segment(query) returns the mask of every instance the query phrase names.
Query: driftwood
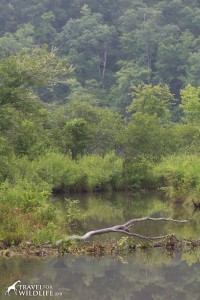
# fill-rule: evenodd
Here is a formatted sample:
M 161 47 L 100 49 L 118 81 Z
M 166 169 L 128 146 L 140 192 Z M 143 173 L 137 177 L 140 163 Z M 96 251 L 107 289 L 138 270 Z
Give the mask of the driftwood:
M 77 240 L 84 241 L 95 235 L 99 235 L 107 233 L 119 233 L 127 235 L 131 237 L 137 237 L 146 240 L 156 240 L 163 239 L 167 237 L 167 235 L 152 237 L 143 236 L 143 235 L 132 232 L 130 232 L 130 228 L 136 223 L 138 222 L 150 220 L 153 221 L 167 221 L 181 223 L 186 223 L 189 221 L 187 220 L 177 220 L 170 218 L 157 218 L 145 217 L 143 218 L 133 219 L 121 225 L 116 225 L 112 227 L 90 231 L 83 235 L 84 236 L 74 235 L 70 236 L 63 240 L 59 240 L 55 243 L 58 245 L 63 242 L 65 241 L 72 240 Z

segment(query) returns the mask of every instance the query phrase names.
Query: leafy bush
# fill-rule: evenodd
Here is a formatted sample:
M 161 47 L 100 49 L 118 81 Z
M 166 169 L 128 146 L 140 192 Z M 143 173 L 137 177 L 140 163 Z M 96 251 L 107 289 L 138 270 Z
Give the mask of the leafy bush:
M 200 196 L 200 160 L 199 156 L 195 155 L 175 155 L 164 158 L 163 160 L 159 165 L 155 167 L 154 172 L 157 174 L 160 185 L 167 193 L 170 197 L 178 199 L 182 199 L 195 198 Z
M 92 155 L 83 157 L 77 162 L 79 166 L 82 173 L 85 173 L 86 183 L 86 190 L 102 190 L 117 189 L 121 187 L 122 180 L 123 164 L 123 160 L 115 156 L 114 152 L 110 152 L 103 157 L 98 155 Z
M 78 166 L 74 160 L 69 156 L 60 153 L 50 152 L 35 161 L 36 167 L 36 172 L 41 179 L 46 182 L 51 186 L 52 191 L 60 191 L 64 192 L 65 191 L 76 190 L 78 184 L 80 183 L 83 176 L 80 171 Z
M 42 244 L 46 242 L 49 242 L 54 243 L 59 239 L 61 235 L 60 230 L 59 230 L 57 225 L 52 222 L 48 222 L 48 224 L 44 227 L 40 229 L 35 232 L 33 238 L 33 242 L 36 244 Z
M 129 188 L 137 189 L 146 188 L 152 189 L 155 188 L 155 179 L 153 175 L 153 167 L 154 165 L 150 159 L 144 155 L 141 155 L 137 157 L 126 163 L 124 169 L 124 176 L 125 180 L 124 184 Z
M 37 178 L 49 185 L 52 191 L 86 191 L 99 190 L 116 189 L 121 187 L 121 183 L 123 168 L 123 160 L 115 156 L 114 152 L 109 153 L 103 157 L 99 155 L 84 156 L 80 158 L 76 161 L 69 156 L 60 153 L 50 152 L 43 156 L 38 159 L 34 160 L 32 164 L 33 168 L 32 172 L 37 174 L 34 175 L 34 180 L 38 180 Z
M 2 204 L 1 202 L 0 207 L 0 225 L 1 223 L 0 230 L 0 239 L 5 239 L 8 245 L 21 243 L 19 242 L 28 237 L 28 230 L 30 233 L 30 228 L 28 224 L 28 218 L 23 214 L 19 208 L 16 208 L 12 207 L 8 204 Z
M 53 243 L 60 238 L 67 235 L 67 233 L 71 232 L 71 226 L 76 226 L 78 220 L 80 221 L 83 217 L 77 208 L 77 201 L 67 199 L 65 210 L 62 210 L 56 207 L 51 201 L 46 201 L 49 197 L 49 193 L 44 191 L 43 192 L 35 190 L 30 186 L 26 191 L 23 186 L 17 185 L 12 188 L 6 183 L 1 186 L 0 195 L 1 199 L 0 208 L 0 238 L 6 241 L 9 245 L 13 244 L 17 244 L 24 240 L 28 240 L 33 242 L 39 244 L 49 241 Z
M 1 203 L 6 203 L 10 205 L 12 207 L 17 207 L 21 209 L 25 212 L 32 211 L 43 206 L 46 202 L 49 197 L 50 193 L 46 191 L 41 190 L 39 186 L 33 184 L 27 181 L 20 181 L 16 184 L 14 186 L 10 185 L 6 180 L 0 187 L 0 193 Z

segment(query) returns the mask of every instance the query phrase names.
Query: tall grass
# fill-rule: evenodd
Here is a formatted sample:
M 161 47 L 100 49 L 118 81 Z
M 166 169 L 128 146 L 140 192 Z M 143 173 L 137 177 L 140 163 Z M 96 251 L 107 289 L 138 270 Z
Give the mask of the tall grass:
M 85 182 L 85 189 L 88 191 L 101 190 L 106 191 L 114 189 L 115 190 L 121 188 L 122 183 L 123 165 L 123 159 L 117 158 L 113 152 L 107 154 L 103 157 L 96 155 L 86 156 L 77 161 L 78 166 L 80 167 L 79 171 L 84 174 Z
M 116 157 L 114 153 L 112 152 L 103 157 L 98 155 L 84 156 L 76 161 L 71 159 L 71 157 L 58 153 L 48 153 L 40 158 L 35 163 L 36 166 L 35 171 L 40 178 L 51 186 L 52 191 L 88 191 L 99 190 L 116 189 L 120 187 L 122 174 L 123 170 L 123 163 L 122 159 Z
M 7 161 L 8 167 L 4 172 L 4 176 L 0 177 L 0 239 L 6 240 L 8 244 L 17 244 L 24 240 L 29 240 L 39 244 L 48 241 L 53 242 L 70 232 L 70 223 L 82 217 L 75 208 L 74 203 L 66 202 L 66 216 L 49 201 L 52 192 L 108 191 L 121 189 L 125 187 L 136 189 L 137 188 L 154 188 L 158 187 L 164 190 L 172 199 L 197 199 L 200 195 L 200 158 L 196 155 L 174 155 L 166 157 L 156 166 L 148 157 L 142 156 L 125 163 L 124 160 L 116 156 L 114 152 L 110 152 L 104 156 L 96 155 L 84 156 L 74 161 L 70 156 L 57 152 L 50 152 L 31 160 L 24 156 L 20 158 L 13 156 Z
M 70 192 L 118 189 L 121 185 L 122 174 L 123 170 L 123 161 L 112 152 L 102 157 L 98 155 L 85 156 L 76 161 L 69 156 L 59 153 L 49 152 L 30 161 L 26 156 L 19 158 L 15 156 L 10 158 L 8 171 L 4 179 L 0 184 L 0 221 L 1 225 L 0 232 L 0 240 L 4 239 L 10 244 L 16 244 L 25 239 L 33 241 L 37 243 L 42 243 L 48 240 L 53 241 L 70 231 L 70 226 L 72 219 L 81 218 L 77 211 L 72 210 L 73 206 L 69 202 L 66 209 L 68 218 L 64 217 L 49 200 L 50 196 L 52 192 Z
M 194 200 L 200 198 L 200 156 L 193 154 L 195 155 L 189 154 L 191 155 L 174 155 L 164 158 L 162 162 L 157 166 L 155 167 L 154 171 L 157 177 L 157 181 L 161 187 L 165 190 L 168 196 L 175 199 L 181 199 L 185 200 L 186 199 L 190 200 L 193 198 Z
M 142 189 L 155 189 L 156 187 L 155 183 L 155 179 L 153 175 L 154 164 L 150 158 L 144 155 L 139 155 L 141 156 L 134 157 L 124 165 L 124 171 L 123 169 L 124 175 L 124 186 L 128 188 L 129 189 L 135 189 L 137 190 Z

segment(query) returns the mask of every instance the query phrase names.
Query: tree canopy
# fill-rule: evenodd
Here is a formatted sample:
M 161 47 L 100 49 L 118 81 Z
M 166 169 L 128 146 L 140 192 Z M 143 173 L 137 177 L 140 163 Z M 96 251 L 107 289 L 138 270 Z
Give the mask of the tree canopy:
M 57 47 L 59 55 L 68 59 L 69 63 L 75 66 L 74 76 L 84 89 L 88 81 L 95 80 L 101 92 L 96 89 L 95 96 L 105 104 L 112 107 L 126 115 L 126 106 L 130 104 L 130 86 L 145 83 L 155 85 L 167 85 L 180 103 L 180 90 L 190 83 L 197 87 L 199 83 L 199 38 L 200 28 L 199 24 L 200 14 L 200 8 L 197 1 L 171 0 L 166 3 L 162 1 L 145 1 L 127 0 L 107 1 L 75 0 L 54 2 L 50 0 L 29 2 L 22 0 L 11 0 L 10 2 L 2 1 L 0 16 L 1 21 L 0 26 L 1 37 L 0 42 L 0 54 L 2 58 L 9 55 L 14 55 L 22 49 L 29 49 L 47 44 L 49 48 Z M 69 94 L 69 89 L 59 86 L 53 99 L 62 100 Z
M 199 171 L 200 133 L 199 129 L 200 107 L 200 89 L 199 85 L 200 65 L 200 5 L 198 1 L 174 0 L 165 1 L 145 0 L 57 0 L 30 1 L 20 0 L 2 0 L 0 4 L 0 179 L 0 208 L 6 211 L 3 221 L 3 235 L 6 231 L 7 217 L 11 220 L 12 206 L 18 211 L 27 237 L 26 223 L 30 221 L 28 228 L 36 228 L 35 239 L 44 240 L 59 228 L 59 218 L 54 222 L 54 211 L 46 204 L 50 194 L 56 192 L 117 190 L 156 187 L 161 187 L 163 183 L 169 185 L 168 193 L 181 198 L 187 195 L 199 195 Z M 15 218 L 14 231 L 8 239 L 17 241 L 20 220 Z M 33 224 L 27 216 L 27 211 L 32 212 Z M 68 206 L 70 212 L 73 206 Z

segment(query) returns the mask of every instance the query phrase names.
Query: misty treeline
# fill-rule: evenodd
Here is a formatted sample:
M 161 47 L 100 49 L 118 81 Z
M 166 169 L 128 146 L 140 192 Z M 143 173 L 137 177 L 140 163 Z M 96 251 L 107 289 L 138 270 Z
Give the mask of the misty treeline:
M 0 6 L 0 49 L 1 57 L 6 57 L 14 54 L 23 48 L 31 48 L 47 44 L 49 48 L 56 47 L 59 55 L 67 57 L 70 64 L 76 66 L 73 77 L 84 90 L 93 94 L 101 103 L 125 114 L 127 105 L 131 103 L 131 86 L 143 83 L 157 85 L 169 85 L 171 91 L 176 97 L 178 103 L 180 99 L 180 91 L 186 84 L 199 85 L 199 64 L 200 4 L 195 0 L 154 1 L 120 0 L 101 1 L 93 0 L 60 0 L 56 1 L 48 0 L 41 1 L 37 0 L 32 1 L 16 0 L 6 1 L 2 0 Z M 58 89 L 52 99 L 49 94 L 43 98 L 47 101 L 67 101 L 74 83 L 70 83 L 67 87 Z

